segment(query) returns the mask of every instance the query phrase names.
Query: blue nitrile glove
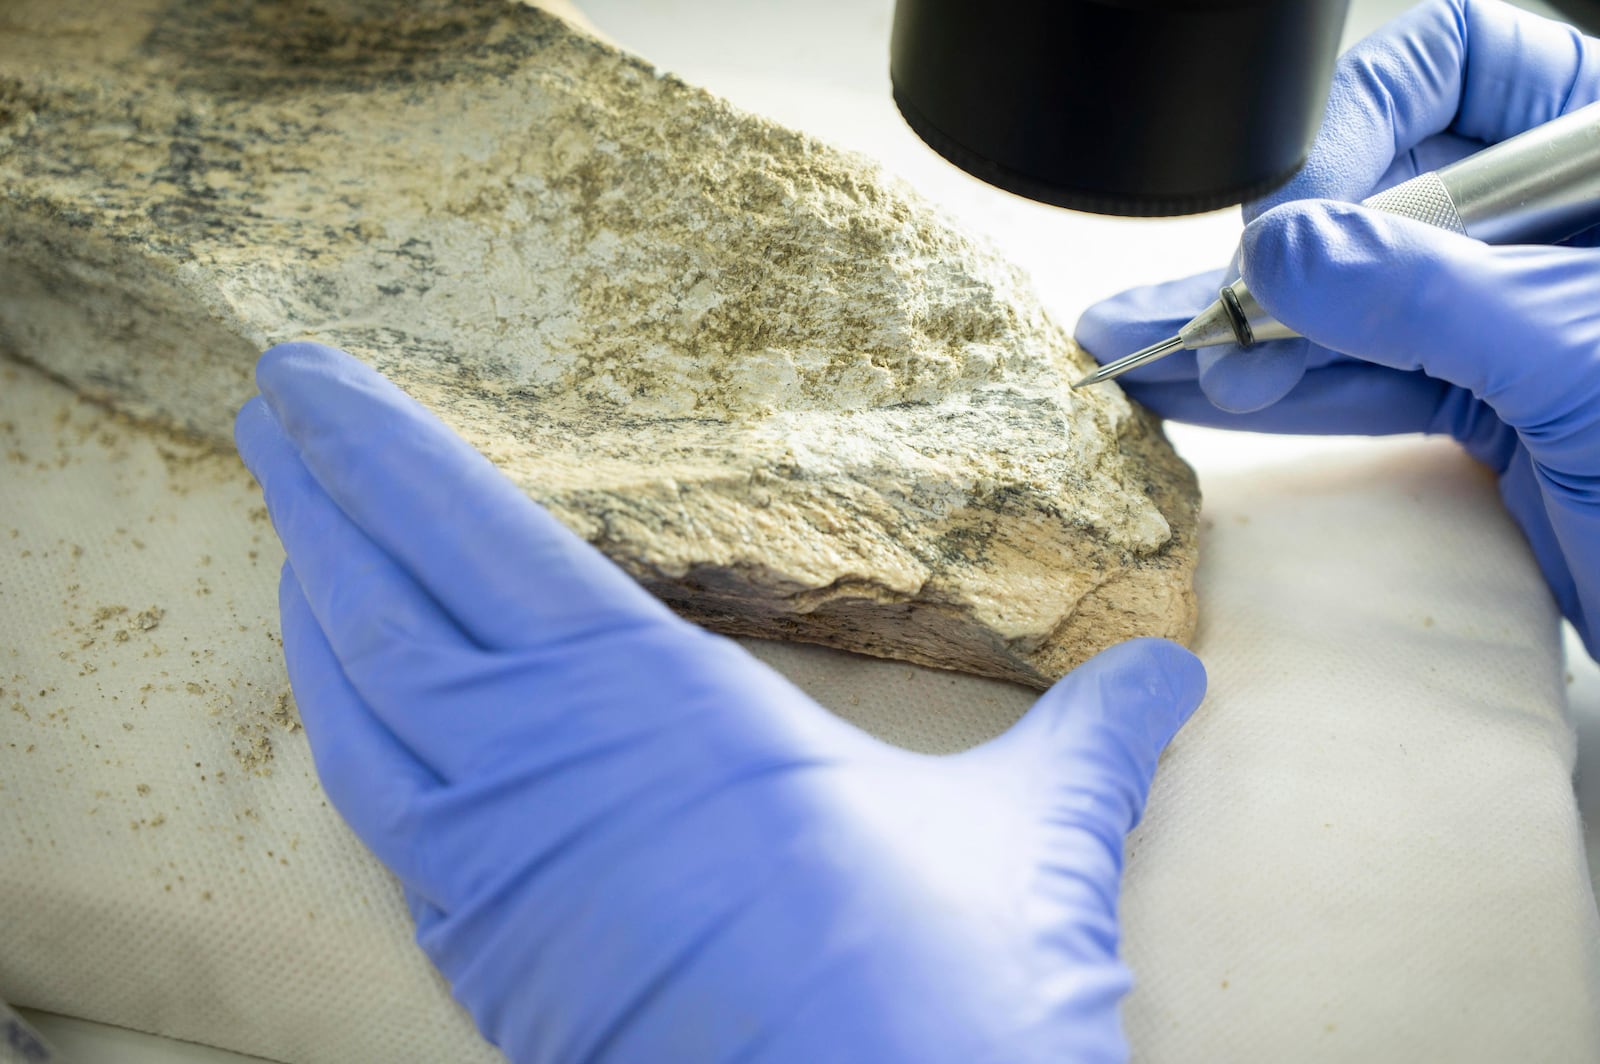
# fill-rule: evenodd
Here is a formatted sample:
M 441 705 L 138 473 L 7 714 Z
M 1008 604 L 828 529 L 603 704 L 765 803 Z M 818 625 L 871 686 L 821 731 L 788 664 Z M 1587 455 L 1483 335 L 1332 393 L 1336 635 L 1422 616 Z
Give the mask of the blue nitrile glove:
M 1006 1062 L 1117 1061 L 1126 1056 L 1116 1008 L 1130 981 L 1115 952 L 1123 837 L 1139 816 L 1159 753 L 1203 696 L 1204 672 L 1195 657 L 1169 641 L 1135 640 L 1103 653 L 1054 687 L 1018 725 L 991 743 L 954 757 L 930 757 L 889 747 L 832 716 L 737 645 L 681 620 L 527 498 L 468 445 L 376 373 L 340 352 L 308 343 L 272 349 L 256 371 L 261 394 L 240 412 L 235 433 L 289 555 L 280 588 L 284 644 L 294 690 L 326 794 L 359 835 L 403 882 L 423 946 L 487 1036 L 516 1061 Z
M 1268 311 L 1308 339 L 1178 354 L 1122 377 L 1129 394 L 1166 417 L 1205 424 L 1277 432 L 1343 434 L 1449 433 L 1498 474 L 1503 498 L 1528 537 L 1554 594 L 1593 654 L 1600 654 L 1600 256 L 1594 230 L 1560 247 L 1493 247 L 1419 223 L 1329 200 L 1354 201 L 1600 98 L 1600 43 L 1565 26 L 1496 2 L 1432 0 L 1390 24 L 1340 59 L 1322 131 L 1304 171 L 1275 197 L 1249 208 L 1240 251 L 1245 282 Z M 1104 361 L 1168 336 L 1215 297 L 1222 271 L 1122 294 L 1087 310 L 1076 329 L 1080 343 Z

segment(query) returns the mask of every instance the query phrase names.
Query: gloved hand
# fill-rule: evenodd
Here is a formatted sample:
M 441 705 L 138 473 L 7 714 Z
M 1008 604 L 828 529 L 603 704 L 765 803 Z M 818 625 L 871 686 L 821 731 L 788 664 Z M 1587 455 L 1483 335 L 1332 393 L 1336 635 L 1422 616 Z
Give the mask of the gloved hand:
M 1019 724 L 995 741 L 955 757 L 927 757 L 887 746 L 834 717 L 733 643 L 681 620 L 528 499 L 464 442 L 370 369 L 327 347 L 292 343 L 267 352 L 256 371 L 261 394 L 240 412 L 235 433 L 289 555 L 281 583 L 282 631 L 291 680 L 327 797 L 405 887 L 421 943 L 488 1037 L 514 1060 L 992 1062 L 1123 1060 L 1117 1006 L 1130 978 L 1115 956 L 1123 837 L 1139 816 L 1159 752 L 1201 699 L 1205 676 L 1196 658 L 1170 642 L 1140 639 L 1107 651 L 1055 686 Z
M 1246 282 L 1263 307 L 1306 339 L 1178 354 L 1122 377 L 1129 394 L 1166 417 L 1203 424 L 1276 432 L 1340 434 L 1449 433 L 1498 474 L 1503 498 L 1530 541 L 1548 582 L 1592 654 L 1600 655 L 1600 255 L 1594 230 L 1558 247 L 1493 247 L 1405 219 L 1337 202 L 1360 199 L 1600 98 L 1600 43 L 1565 26 L 1490 0 L 1429 0 L 1355 47 L 1339 61 L 1322 130 L 1304 170 L 1275 196 L 1247 208 L 1239 263 Z M 1168 336 L 1215 297 L 1226 270 L 1121 294 L 1086 311 L 1077 328 L 1079 343 L 1105 361 Z

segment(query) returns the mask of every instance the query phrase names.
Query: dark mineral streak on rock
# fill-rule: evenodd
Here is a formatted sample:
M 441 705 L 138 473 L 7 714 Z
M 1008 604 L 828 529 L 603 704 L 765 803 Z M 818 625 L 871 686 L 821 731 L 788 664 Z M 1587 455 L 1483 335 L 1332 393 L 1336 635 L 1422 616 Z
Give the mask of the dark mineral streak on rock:
M 14 0 L 0 15 L 0 348 L 124 410 L 225 442 L 260 348 L 296 337 L 336 344 L 377 366 L 471 440 L 527 491 L 681 612 L 722 631 L 804 640 L 1043 685 L 1102 647 L 1134 635 L 1190 636 L 1194 621 L 1195 482 L 1151 418 L 1111 387 L 1073 394 L 1064 385 L 1089 365 L 1012 269 L 866 161 L 736 109 L 538 10 L 504 0 L 259 0 L 132 0 L 109 7 L 80 0 Z

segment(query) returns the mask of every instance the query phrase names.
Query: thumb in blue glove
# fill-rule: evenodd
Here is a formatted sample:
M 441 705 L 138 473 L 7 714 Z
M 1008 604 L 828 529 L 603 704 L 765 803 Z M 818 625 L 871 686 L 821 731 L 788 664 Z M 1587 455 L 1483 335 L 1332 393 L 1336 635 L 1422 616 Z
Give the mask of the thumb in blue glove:
M 1419 430 L 1450 434 L 1499 475 L 1503 498 L 1529 538 L 1555 595 L 1593 653 L 1597 651 L 1596 611 L 1600 609 L 1600 250 L 1549 246 L 1495 248 L 1423 224 L 1350 205 L 1300 200 L 1274 209 L 1246 228 L 1243 245 L 1244 276 L 1263 306 L 1286 324 L 1331 350 L 1359 358 L 1368 395 L 1321 396 L 1318 403 L 1347 403 L 1347 416 L 1358 417 L 1362 405 L 1393 405 L 1390 383 L 1377 366 L 1439 383 L 1438 390 L 1414 410 Z
M 1008 734 L 962 755 L 937 759 L 889 747 L 842 723 L 733 643 L 683 622 L 534 504 L 443 425 L 366 367 L 331 349 L 298 343 L 268 351 L 257 370 L 262 395 L 240 411 L 236 434 L 288 553 L 280 589 L 286 660 L 322 782 L 332 803 L 405 887 L 421 943 L 485 1034 L 515 1061 L 1119 1061 L 1127 1056 L 1116 1011 L 1130 978 L 1118 959 L 1116 906 L 1124 836 L 1140 814 L 1159 753 L 1201 699 L 1205 674 L 1191 654 L 1168 642 L 1141 639 L 1107 651 L 1062 681 Z

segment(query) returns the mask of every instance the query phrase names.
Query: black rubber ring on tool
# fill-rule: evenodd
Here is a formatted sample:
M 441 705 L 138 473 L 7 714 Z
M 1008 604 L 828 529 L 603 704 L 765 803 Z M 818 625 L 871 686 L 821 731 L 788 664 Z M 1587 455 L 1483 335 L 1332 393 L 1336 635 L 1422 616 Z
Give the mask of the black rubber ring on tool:
M 1247 348 L 1254 344 L 1253 332 L 1236 296 L 1230 286 L 1224 286 L 1219 293 L 1219 297 L 1227 312 L 1230 324 L 1240 346 Z

